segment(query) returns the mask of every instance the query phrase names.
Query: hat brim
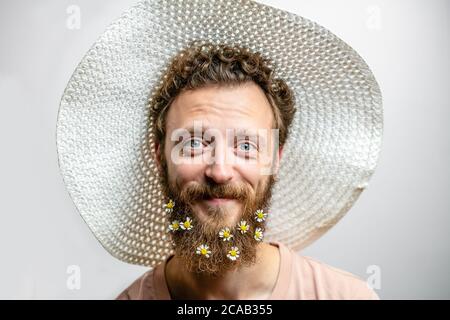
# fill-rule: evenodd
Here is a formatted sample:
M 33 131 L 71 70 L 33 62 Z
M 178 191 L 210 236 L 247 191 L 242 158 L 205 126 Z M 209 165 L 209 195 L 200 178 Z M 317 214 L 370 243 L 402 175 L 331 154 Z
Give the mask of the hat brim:
M 66 186 L 79 212 L 96 237 L 108 252 L 123 261 L 152 267 L 172 253 L 166 218 L 163 212 L 163 200 L 151 149 L 148 98 L 164 71 L 169 60 L 192 40 L 203 40 L 211 42 L 243 45 L 270 58 L 275 64 L 277 77 L 283 78 L 295 93 L 297 110 L 290 134 L 284 149 L 278 176 L 279 181 L 275 184 L 265 239 L 279 241 L 296 250 L 304 248 L 322 235 L 342 218 L 364 190 L 376 166 L 381 144 L 383 121 L 381 93 L 372 72 L 362 58 L 346 43 L 321 26 L 295 14 L 247 0 L 231 1 L 210 0 L 206 1 L 169 1 L 147 0 L 135 5 L 109 26 L 86 54 L 75 70 L 62 96 L 57 123 L 57 146 L 60 169 Z

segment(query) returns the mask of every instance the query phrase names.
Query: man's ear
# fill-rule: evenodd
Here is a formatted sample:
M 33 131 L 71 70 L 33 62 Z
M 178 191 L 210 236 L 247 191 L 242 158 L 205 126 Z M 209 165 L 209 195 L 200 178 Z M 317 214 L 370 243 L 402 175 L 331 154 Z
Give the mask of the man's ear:
M 161 157 L 162 148 L 160 143 L 159 142 L 155 142 L 154 145 L 154 160 L 156 165 L 159 172 L 162 172 Z
M 283 151 L 283 147 L 285 146 L 281 146 L 278 151 L 278 157 L 279 163 L 281 160 L 282 155 Z
M 280 166 L 281 159 L 283 152 L 283 146 L 281 146 L 278 150 L 278 156 L 276 160 L 275 169 L 275 174 L 279 174 L 278 173 Z

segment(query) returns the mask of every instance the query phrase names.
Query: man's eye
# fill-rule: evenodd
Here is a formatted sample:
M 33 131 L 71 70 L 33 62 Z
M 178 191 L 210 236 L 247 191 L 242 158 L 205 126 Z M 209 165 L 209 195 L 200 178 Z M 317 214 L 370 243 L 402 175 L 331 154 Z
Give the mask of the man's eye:
M 192 138 L 184 142 L 182 150 L 182 154 L 186 156 L 192 156 L 197 155 L 203 153 L 204 146 L 203 140 L 200 138 Z
M 244 143 L 240 143 L 239 146 L 240 151 L 248 152 L 252 151 L 257 150 L 257 147 L 252 144 L 249 142 L 242 142 Z
M 202 145 L 202 144 L 201 140 L 197 139 L 192 139 L 186 143 L 188 144 L 190 148 L 196 149 L 201 147 Z

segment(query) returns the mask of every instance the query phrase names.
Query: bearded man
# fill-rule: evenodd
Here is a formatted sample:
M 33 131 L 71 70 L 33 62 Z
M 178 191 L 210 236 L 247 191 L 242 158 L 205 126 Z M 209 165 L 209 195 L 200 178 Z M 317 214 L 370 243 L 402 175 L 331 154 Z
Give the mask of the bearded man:
M 218 0 L 198 1 L 142 0 L 111 25 L 92 47 L 77 67 L 62 97 L 58 116 L 57 143 L 60 168 L 70 194 L 84 220 L 106 250 L 121 261 L 151 268 L 118 294 L 117 299 L 379 299 L 362 278 L 298 253 L 337 223 L 348 211 L 367 185 L 376 165 L 380 148 L 382 128 L 381 93 L 369 67 L 353 49 L 326 29 L 300 16 L 249 0 L 224 1 Z
M 273 188 L 283 149 L 295 111 L 294 95 L 283 80 L 274 78 L 266 60 L 260 55 L 238 47 L 205 45 L 197 46 L 193 45 L 175 57 L 168 69 L 162 85 L 152 99 L 152 118 L 154 122 L 155 152 L 165 197 L 168 201 L 165 207 L 169 217 L 168 231 L 172 237 L 174 253 L 153 270 L 148 272 L 119 295 L 118 299 L 275 299 L 376 297 L 375 293 L 361 280 L 354 276 L 293 252 L 280 242 L 263 241 Z

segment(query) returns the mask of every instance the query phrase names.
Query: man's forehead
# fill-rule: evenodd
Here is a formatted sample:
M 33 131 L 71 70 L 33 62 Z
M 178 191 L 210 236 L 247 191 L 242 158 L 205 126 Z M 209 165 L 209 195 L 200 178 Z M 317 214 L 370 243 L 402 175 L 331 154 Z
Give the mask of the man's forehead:
M 203 135 L 207 133 L 211 135 L 215 135 L 216 133 L 235 136 L 263 137 L 269 133 L 270 128 L 265 127 L 261 128 L 255 126 L 249 127 L 241 127 L 237 126 L 235 127 L 231 126 L 226 128 L 222 127 L 212 126 L 208 124 L 207 125 L 203 125 L 202 121 L 194 121 L 193 123 L 179 128 L 180 129 L 190 133 L 192 135 Z
M 221 88 L 213 87 L 201 88 L 181 93 L 174 101 L 170 107 L 167 116 L 167 129 L 183 128 L 187 128 L 192 125 L 194 121 L 203 121 L 205 126 L 214 127 L 218 129 L 224 126 L 235 128 L 240 126 L 244 127 L 265 128 L 271 126 L 273 117 L 270 104 L 261 89 L 256 85 L 247 85 L 243 86 L 229 88 L 227 87 Z

